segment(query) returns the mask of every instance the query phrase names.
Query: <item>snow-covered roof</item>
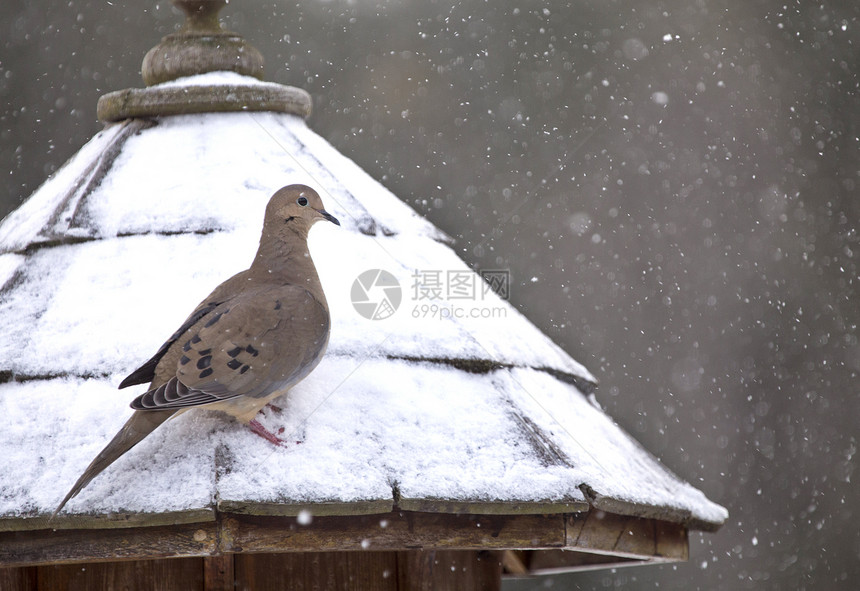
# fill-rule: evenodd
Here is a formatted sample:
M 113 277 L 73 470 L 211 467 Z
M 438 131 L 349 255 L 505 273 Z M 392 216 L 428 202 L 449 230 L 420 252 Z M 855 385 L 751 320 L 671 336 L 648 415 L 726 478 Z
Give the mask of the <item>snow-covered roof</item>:
M 300 116 L 271 112 L 235 112 L 134 119 L 108 126 L 0 225 L 0 407 L 5 422 L 0 434 L 0 524 L 49 515 L 85 467 L 130 415 L 129 401 L 144 388 L 116 391 L 120 379 L 147 359 L 215 285 L 248 265 L 257 247 L 266 201 L 277 188 L 297 182 L 313 185 L 342 226 L 316 225 L 309 244 L 331 308 L 332 330 L 328 352 L 319 367 L 260 420 L 292 443 L 281 449 L 215 413 L 196 410 L 168 422 L 93 481 L 64 511 L 71 514 L 196 513 L 218 507 L 260 506 L 285 515 L 302 511 L 358 513 L 386 512 L 394 508 L 448 512 L 576 512 L 594 506 L 611 512 L 681 522 L 695 528 L 714 529 L 726 520 L 728 512 L 665 468 L 600 410 L 591 391 L 597 380 L 484 283 L 450 248 L 450 239 L 310 130 Z M 367 270 L 387 270 L 400 285 L 400 304 L 389 318 L 370 320 L 354 306 L 356 278 Z M 250 86 L 266 84 L 238 74 L 211 73 L 170 85 L 231 84 Z M 371 299 L 393 294 L 381 288 L 365 293 Z M 439 294 L 427 289 L 427 282 L 442 280 Z

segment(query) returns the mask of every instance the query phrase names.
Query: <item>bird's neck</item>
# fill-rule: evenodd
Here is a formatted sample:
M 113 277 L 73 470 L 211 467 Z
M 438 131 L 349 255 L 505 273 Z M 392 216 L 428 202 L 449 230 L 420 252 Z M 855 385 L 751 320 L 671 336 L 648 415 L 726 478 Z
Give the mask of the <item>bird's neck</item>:
M 293 236 L 289 239 L 284 239 L 280 237 L 273 237 L 261 242 L 254 260 L 251 266 L 252 276 L 260 277 L 265 281 L 281 285 L 295 285 L 304 287 L 320 300 L 324 298 L 322 289 L 316 269 L 308 249 L 306 236 L 297 237 Z

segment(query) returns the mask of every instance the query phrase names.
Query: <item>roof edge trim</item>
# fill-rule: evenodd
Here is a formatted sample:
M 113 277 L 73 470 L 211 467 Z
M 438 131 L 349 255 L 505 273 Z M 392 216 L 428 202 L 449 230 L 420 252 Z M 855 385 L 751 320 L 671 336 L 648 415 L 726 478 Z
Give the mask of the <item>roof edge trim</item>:
M 312 102 L 310 94 L 299 88 L 277 84 L 218 84 L 214 85 L 193 85 L 181 86 L 165 85 L 139 89 L 128 89 L 107 93 L 98 99 L 97 116 L 100 121 L 107 123 L 136 118 L 221 112 L 269 111 L 297 115 L 305 119 L 311 114 Z
M 682 524 L 692 530 L 697 530 L 709 532 L 715 532 L 721 528 L 725 521 L 708 521 L 701 518 L 694 517 L 691 511 L 678 508 L 662 507 L 628 501 L 616 497 L 604 495 L 598 492 L 590 486 L 583 483 L 579 488 L 595 509 L 614 514 L 653 519 Z

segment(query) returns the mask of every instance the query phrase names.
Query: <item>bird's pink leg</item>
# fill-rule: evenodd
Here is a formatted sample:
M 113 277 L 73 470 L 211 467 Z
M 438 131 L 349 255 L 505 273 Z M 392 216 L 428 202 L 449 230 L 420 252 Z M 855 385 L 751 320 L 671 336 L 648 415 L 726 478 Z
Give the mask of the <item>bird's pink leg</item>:
M 247 423 L 252 432 L 278 446 L 285 446 L 286 442 L 267 429 L 258 421 L 255 419 Z
M 247 424 L 252 432 L 272 443 L 279 446 L 284 447 L 287 445 L 287 441 L 279 437 L 284 431 L 283 426 L 279 429 L 277 434 L 271 432 L 256 419 L 254 419 Z M 283 411 L 282 408 L 269 402 L 259 413 L 265 416 L 270 411 L 280 415 Z M 300 440 L 294 441 L 297 445 L 303 442 Z

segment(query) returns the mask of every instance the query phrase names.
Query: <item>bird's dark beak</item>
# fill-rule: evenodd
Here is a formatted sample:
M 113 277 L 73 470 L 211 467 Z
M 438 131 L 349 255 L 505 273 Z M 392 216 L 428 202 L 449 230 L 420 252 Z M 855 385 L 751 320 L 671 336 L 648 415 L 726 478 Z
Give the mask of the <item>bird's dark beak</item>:
M 324 210 L 316 210 L 323 218 L 339 226 L 341 225 L 339 221 L 332 215 Z

